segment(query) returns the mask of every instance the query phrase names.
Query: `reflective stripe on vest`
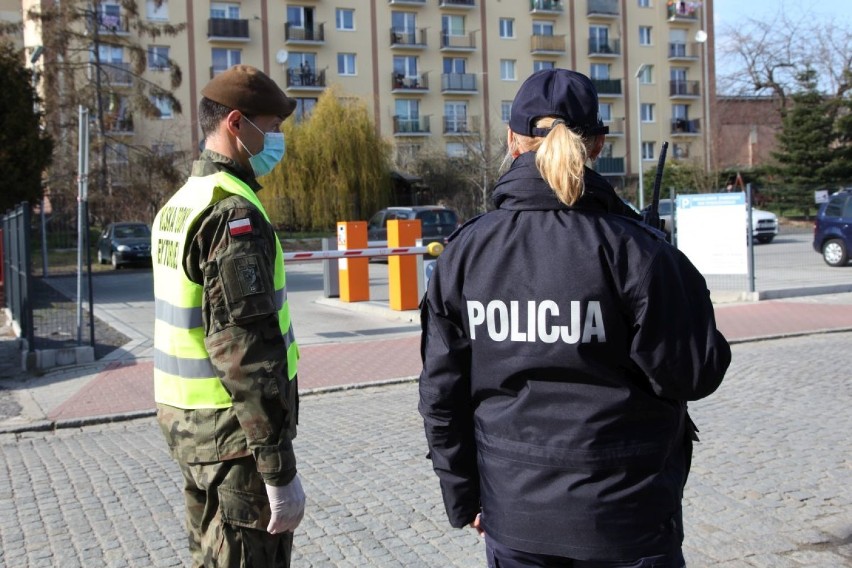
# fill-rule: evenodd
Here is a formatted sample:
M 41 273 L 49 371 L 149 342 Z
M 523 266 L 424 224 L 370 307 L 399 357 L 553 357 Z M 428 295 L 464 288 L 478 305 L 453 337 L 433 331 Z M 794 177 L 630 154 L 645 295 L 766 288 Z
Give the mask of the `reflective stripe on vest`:
M 183 268 L 187 236 L 191 227 L 200 214 L 212 204 L 232 194 L 238 195 L 250 201 L 269 222 L 268 216 L 252 189 L 225 171 L 210 176 L 189 178 L 186 183 L 159 212 L 154 221 L 152 240 L 155 306 L 154 361 L 155 402 L 186 409 L 230 407 L 232 403 L 217 374 L 204 345 L 205 334 L 202 318 L 203 287 L 188 279 Z M 277 238 L 274 275 L 275 299 L 280 327 L 286 349 L 288 377 L 291 381 L 296 376 L 299 354 L 290 318 L 282 249 Z

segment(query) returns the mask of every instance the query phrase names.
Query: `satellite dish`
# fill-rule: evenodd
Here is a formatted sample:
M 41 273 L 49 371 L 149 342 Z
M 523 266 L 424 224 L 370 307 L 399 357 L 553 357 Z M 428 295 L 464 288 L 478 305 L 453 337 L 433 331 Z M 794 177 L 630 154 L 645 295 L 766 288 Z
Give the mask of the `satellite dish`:
M 283 65 L 287 62 L 288 56 L 288 52 L 285 50 L 279 50 L 276 54 L 276 60 L 278 64 Z
M 708 36 L 708 34 L 703 30 L 699 30 L 695 35 L 695 40 L 699 43 L 703 43 L 707 40 Z

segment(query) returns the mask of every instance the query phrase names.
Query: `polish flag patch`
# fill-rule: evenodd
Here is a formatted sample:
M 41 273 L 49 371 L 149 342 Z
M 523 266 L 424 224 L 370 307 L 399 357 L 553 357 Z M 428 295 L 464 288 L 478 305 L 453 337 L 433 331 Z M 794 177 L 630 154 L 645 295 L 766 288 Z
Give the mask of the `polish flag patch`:
M 253 229 L 249 218 L 244 218 L 231 221 L 228 223 L 229 231 L 230 236 L 236 236 L 251 233 Z

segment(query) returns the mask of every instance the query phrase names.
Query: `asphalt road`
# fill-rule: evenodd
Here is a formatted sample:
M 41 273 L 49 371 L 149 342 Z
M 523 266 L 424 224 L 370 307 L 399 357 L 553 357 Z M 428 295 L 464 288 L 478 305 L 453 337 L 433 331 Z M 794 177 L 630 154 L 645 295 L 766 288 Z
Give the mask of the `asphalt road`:
M 835 333 L 733 345 L 733 363 L 719 391 L 689 408 L 701 432 L 685 497 L 686 557 L 690 568 L 852 567 L 852 469 L 848 431 L 852 430 L 849 383 L 851 333 Z M 308 502 L 306 517 L 296 533 L 294 567 L 399 568 L 484 566 L 483 545 L 471 530 L 452 530 L 446 522 L 437 483 L 427 460 L 415 382 L 303 397 L 300 430 L 295 445 Z M 0 437 L 0 567 L 151 567 L 188 565 L 179 473 L 152 418 L 122 423 Z

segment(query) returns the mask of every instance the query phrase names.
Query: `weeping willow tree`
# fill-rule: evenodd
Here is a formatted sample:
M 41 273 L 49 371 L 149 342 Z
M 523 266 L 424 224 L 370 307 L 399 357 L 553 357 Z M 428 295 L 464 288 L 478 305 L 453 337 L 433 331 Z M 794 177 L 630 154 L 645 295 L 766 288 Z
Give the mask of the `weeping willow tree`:
M 285 159 L 267 176 L 261 180 L 265 188 L 259 195 L 274 224 L 293 230 L 329 230 L 339 221 L 365 219 L 373 212 L 387 205 L 390 189 L 390 145 L 379 136 L 365 102 L 349 98 L 342 98 L 336 88 L 329 88 L 320 97 L 309 118 L 302 121 L 287 120 L 283 126 L 287 147 Z

